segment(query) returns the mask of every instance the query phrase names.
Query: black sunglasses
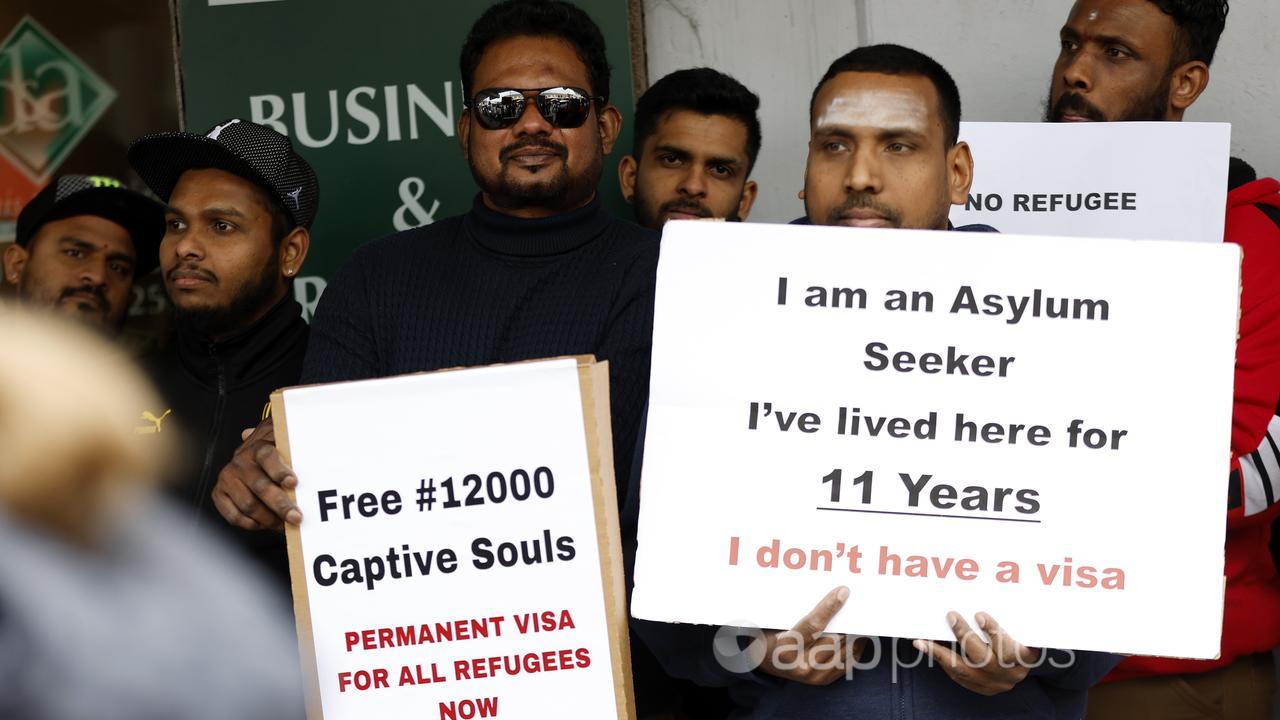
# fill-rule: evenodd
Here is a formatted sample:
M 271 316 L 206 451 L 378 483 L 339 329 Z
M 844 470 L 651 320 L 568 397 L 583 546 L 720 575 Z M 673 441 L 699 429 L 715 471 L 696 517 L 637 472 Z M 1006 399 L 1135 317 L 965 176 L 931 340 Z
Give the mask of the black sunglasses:
M 539 112 L 553 127 L 567 129 L 580 127 L 587 119 L 593 102 L 604 103 L 604 97 L 590 96 L 583 90 L 575 87 L 558 86 L 549 88 L 533 89 L 493 88 L 480 90 L 464 107 L 471 108 L 479 125 L 485 129 L 496 130 L 510 127 L 516 123 L 525 111 L 530 98 L 525 93 L 536 93 L 533 100 Z

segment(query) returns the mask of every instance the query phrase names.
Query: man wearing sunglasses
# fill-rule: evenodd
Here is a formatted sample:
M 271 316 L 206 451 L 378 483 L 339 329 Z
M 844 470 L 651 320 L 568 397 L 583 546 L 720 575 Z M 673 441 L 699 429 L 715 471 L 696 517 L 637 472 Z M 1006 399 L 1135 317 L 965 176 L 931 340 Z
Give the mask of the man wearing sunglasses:
M 321 383 L 572 354 L 591 354 L 610 361 L 615 446 L 619 483 L 625 483 L 647 381 L 657 243 L 655 234 L 614 217 L 602 208 L 596 191 L 605 155 L 611 151 L 622 123 L 617 109 L 608 104 L 609 74 L 603 35 L 582 9 L 561 0 L 507 0 L 490 7 L 475 23 L 461 50 L 460 64 L 466 103 L 457 128 L 462 151 L 480 191 L 468 213 L 367 243 L 356 251 L 331 281 L 314 317 L 302 383 Z M 277 528 L 302 517 L 280 486 L 297 481 L 273 451 L 271 425 L 265 422 L 253 433 L 222 472 L 213 497 L 226 520 L 246 528 Z
M 329 284 L 314 319 L 301 382 L 320 383 L 566 355 L 591 354 L 609 362 L 615 461 L 623 498 L 647 383 L 657 251 L 656 234 L 610 215 L 601 205 L 595 189 L 621 127 L 620 114 L 608 103 L 610 74 L 601 30 L 580 8 L 563 1 L 506 0 L 491 7 L 474 23 L 459 58 L 466 105 L 457 128 L 462 150 L 480 191 L 468 213 L 367 243 L 355 252 Z M 284 490 L 300 482 L 276 453 L 270 421 L 259 424 L 221 472 L 212 498 L 226 521 L 247 529 L 276 529 L 303 518 Z

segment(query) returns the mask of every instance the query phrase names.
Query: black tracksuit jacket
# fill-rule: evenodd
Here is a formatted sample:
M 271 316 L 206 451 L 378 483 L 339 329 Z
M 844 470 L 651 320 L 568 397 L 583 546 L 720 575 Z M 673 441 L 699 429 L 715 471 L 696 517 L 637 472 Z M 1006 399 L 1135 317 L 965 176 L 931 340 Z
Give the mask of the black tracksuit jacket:
M 265 416 L 272 391 L 298 383 L 310 330 L 301 316 L 301 305 L 287 297 L 254 325 L 233 337 L 217 343 L 180 327 L 169 348 L 148 358 L 145 363 L 167 406 L 151 411 L 155 418 L 170 410 L 161 428 L 180 432 L 184 441 L 172 490 L 191 510 L 191 521 L 221 533 L 283 580 L 282 590 L 288 591 L 288 568 L 283 535 L 275 532 L 244 531 L 225 523 L 213 505 L 210 495 L 219 474 L 241 442 L 241 430 L 257 425 Z

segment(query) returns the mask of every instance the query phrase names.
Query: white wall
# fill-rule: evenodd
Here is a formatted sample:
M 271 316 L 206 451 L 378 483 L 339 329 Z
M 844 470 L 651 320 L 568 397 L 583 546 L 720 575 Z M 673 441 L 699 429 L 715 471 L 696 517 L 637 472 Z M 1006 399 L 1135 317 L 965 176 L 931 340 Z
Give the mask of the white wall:
M 859 45 L 886 42 L 900 43 L 931 55 L 951 71 L 960 88 L 965 119 L 1034 121 L 1041 118 L 1060 27 L 1071 5 L 1065 0 L 644 0 L 648 70 L 651 81 L 679 68 L 707 65 L 733 75 L 762 97 L 763 149 L 753 176 L 762 186 L 751 220 L 784 222 L 804 213 L 796 194 L 801 188 L 808 135 L 807 110 L 811 89 L 833 59 Z M 1188 120 L 1233 122 L 1233 152 L 1249 160 L 1264 175 L 1280 175 L 1280 4 L 1274 0 L 1235 0 L 1215 59 L 1210 87 L 1188 114 Z

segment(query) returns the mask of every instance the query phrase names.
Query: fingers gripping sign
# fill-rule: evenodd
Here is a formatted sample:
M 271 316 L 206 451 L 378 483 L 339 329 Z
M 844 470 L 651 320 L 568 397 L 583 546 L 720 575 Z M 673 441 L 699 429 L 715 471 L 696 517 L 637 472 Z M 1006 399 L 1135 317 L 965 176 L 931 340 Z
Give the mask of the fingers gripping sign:
M 957 683 L 969 690 L 988 696 L 1008 691 L 1024 679 L 1041 658 L 1041 651 L 1018 643 L 987 613 L 979 613 L 974 617 L 986 637 L 974 630 L 959 613 L 951 612 L 946 616 L 957 641 L 959 653 L 941 643 L 917 639 L 913 644 L 920 652 L 928 654 Z
M 783 631 L 770 631 L 765 633 L 765 656 L 760 669 L 770 675 L 810 685 L 828 685 L 843 676 L 865 644 L 866 638 L 851 639 L 843 635 L 826 633 L 826 628 L 835 615 L 843 608 L 849 596 L 848 587 L 835 588 L 791 629 Z
M 297 487 L 297 478 L 276 449 L 273 422 L 267 418 L 255 428 L 247 429 L 242 433 L 243 441 L 228 464 L 220 472 L 212 494 L 214 505 L 227 522 L 245 529 L 282 529 L 285 522 L 296 525 L 301 523 L 302 515 L 288 491 Z

